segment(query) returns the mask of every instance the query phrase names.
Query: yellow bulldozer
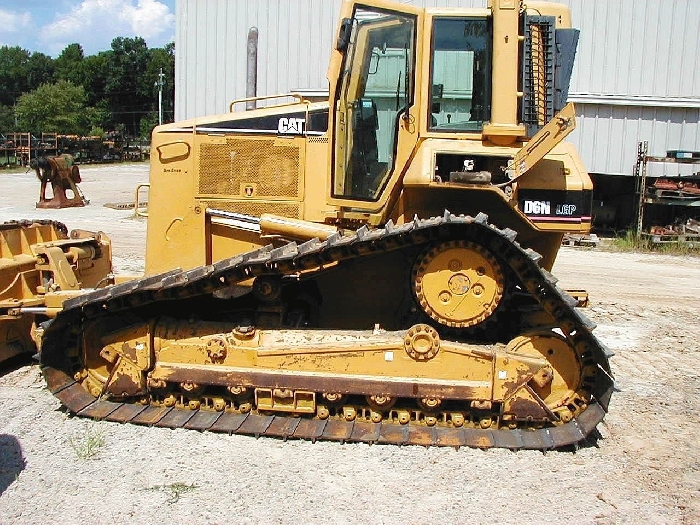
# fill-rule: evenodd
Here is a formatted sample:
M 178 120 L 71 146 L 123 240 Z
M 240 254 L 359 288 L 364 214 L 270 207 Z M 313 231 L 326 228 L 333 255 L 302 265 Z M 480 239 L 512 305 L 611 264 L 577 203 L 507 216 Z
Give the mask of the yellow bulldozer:
M 83 289 L 65 290 L 49 272 L 42 279 L 54 285 L 25 293 L 42 305 L 5 309 L 3 318 L 29 316 L 48 387 L 72 413 L 97 419 L 242 434 L 352 442 L 543 449 L 575 446 L 590 436 L 605 414 L 613 388 L 606 347 L 592 334 L 593 326 L 550 274 L 564 232 L 586 233 L 590 230 L 592 183 L 573 146 L 562 141 L 575 127 L 574 110 L 566 101 L 578 35 L 566 6 L 552 3 L 493 0 L 483 9 L 420 8 L 381 0 L 345 1 L 329 66 L 329 101 L 312 103 L 295 94 L 293 102 L 246 111 L 229 113 L 158 126 L 152 137 L 145 277 L 105 285 L 76 276 Z M 66 256 L 63 272 L 89 267 L 109 281 L 109 265 L 96 263 L 109 254 L 102 235 L 86 236 L 95 248 L 85 258 Z

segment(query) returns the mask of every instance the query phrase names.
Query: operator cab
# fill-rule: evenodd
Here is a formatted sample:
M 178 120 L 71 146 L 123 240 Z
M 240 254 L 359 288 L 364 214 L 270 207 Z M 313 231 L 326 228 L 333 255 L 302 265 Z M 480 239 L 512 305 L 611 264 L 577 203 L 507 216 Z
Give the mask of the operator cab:
M 404 147 L 412 149 L 417 141 L 418 113 L 410 110 L 420 102 L 421 95 L 416 93 L 418 71 L 417 44 L 419 37 L 416 30 L 421 24 L 417 15 L 387 11 L 379 8 L 357 6 L 352 18 L 343 20 L 337 46 L 344 54 L 335 108 L 335 142 L 332 197 L 360 201 L 378 201 L 395 171 L 403 167 L 396 164 L 401 132 L 403 127 L 413 135 Z M 455 133 L 472 133 L 474 139 L 480 139 L 483 126 L 490 120 L 491 108 L 492 31 L 491 18 L 481 14 L 477 16 L 433 16 L 430 44 L 429 98 L 425 106 L 428 132 L 448 134 L 448 138 L 453 138 Z

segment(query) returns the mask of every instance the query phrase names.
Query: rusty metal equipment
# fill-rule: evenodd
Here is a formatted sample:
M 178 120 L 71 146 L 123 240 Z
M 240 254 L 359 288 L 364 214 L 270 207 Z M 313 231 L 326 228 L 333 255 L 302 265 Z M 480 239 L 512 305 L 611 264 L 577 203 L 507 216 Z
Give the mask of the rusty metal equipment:
M 81 181 L 79 169 L 74 163 L 74 158 L 66 153 L 56 156 L 37 157 L 30 161 L 30 167 L 35 170 L 37 177 L 41 183 L 39 200 L 36 204 L 36 208 L 53 208 L 82 207 L 89 203 L 77 186 Z M 49 183 L 51 184 L 52 198 L 46 198 L 46 190 Z
M 692 219 L 687 219 L 684 223 L 671 224 L 663 226 L 651 226 L 648 232 L 643 232 L 642 237 L 653 246 L 664 245 L 675 245 L 679 247 L 696 248 L 700 248 L 700 220 Z
M 658 236 L 668 237 L 662 234 L 644 231 L 646 226 L 658 226 L 668 222 L 681 223 L 688 219 L 693 219 L 698 217 L 694 211 L 700 203 L 700 173 L 688 173 L 696 166 L 700 166 L 700 152 L 681 150 L 668 150 L 666 157 L 648 155 L 649 145 L 647 141 L 638 142 L 637 162 L 634 168 L 637 200 L 636 213 L 636 233 L 639 238 L 646 237 L 652 234 L 652 243 L 674 241 L 668 238 L 662 239 Z M 652 163 L 661 163 L 678 170 L 678 176 L 665 175 L 661 177 L 650 177 L 647 166 Z M 681 172 L 681 167 L 685 167 L 686 175 Z
M 42 334 L 41 360 L 48 387 L 72 413 L 96 419 L 243 434 L 356 442 L 539 449 L 574 446 L 591 436 L 607 410 L 613 386 L 606 347 L 592 333 L 594 325 L 575 308 L 577 301 L 558 287 L 550 272 L 565 232 L 584 234 L 590 231 L 592 183 L 573 146 L 562 141 L 576 127 L 573 107 L 565 101 L 577 32 L 571 28 L 568 7 L 544 2 L 497 1 L 481 9 L 426 9 L 379 0 L 343 3 L 336 44 L 329 67 L 330 99 L 316 104 L 294 95 L 296 102 L 158 126 L 153 132 L 145 277 L 69 298 Z

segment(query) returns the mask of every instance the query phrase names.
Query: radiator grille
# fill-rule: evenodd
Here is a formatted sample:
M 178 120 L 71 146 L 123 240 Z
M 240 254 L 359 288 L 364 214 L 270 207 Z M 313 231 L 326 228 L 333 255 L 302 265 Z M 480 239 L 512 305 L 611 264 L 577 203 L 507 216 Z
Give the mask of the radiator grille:
M 253 139 L 227 138 L 225 143 L 201 143 L 199 154 L 199 177 L 198 186 L 200 194 L 214 195 L 243 196 L 258 198 L 270 197 L 299 198 L 300 162 L 300 150 L 296 144 L 289 142 L 281 144 L 275 139 Z
M 555 55 L 555 17 L 531 16 L 526 18 L 523 67 L 523 96 L 521 112 L 522 122 L 528 127 L 528 135 L 532 136 L 554 116 L 554 77 Z

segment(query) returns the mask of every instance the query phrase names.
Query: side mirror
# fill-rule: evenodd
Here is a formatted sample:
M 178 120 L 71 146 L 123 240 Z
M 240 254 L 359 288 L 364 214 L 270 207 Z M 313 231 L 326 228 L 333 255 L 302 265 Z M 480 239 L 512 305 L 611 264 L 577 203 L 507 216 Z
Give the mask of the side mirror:
M 346 50 L 350 41 L 350 37 L 352 25 L 352 19 L 348 18 L 344 18 L 341 22 L 337 39 L 336 46 L 336 50 L 340 51 L 342 52 Z

